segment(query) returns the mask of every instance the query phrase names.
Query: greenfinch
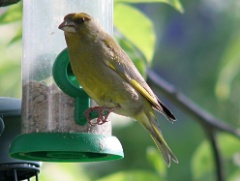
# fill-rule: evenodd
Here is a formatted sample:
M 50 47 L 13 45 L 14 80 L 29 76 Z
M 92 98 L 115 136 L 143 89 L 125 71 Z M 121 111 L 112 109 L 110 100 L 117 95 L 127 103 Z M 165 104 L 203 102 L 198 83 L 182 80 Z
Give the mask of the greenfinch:
M 85 115 L 91 125 L 91 121 L 88 115 L 93 111 L 97 111 L 99 116 L 97 120 L 97 124 L 101 124 L 105 123 L 110 112 L 136 119 L 140 124 L 148 130 L 155 143 L 161 152 L 168 166 L 170 166 L 172 160 L 178 164 L 178 160 L 164 139 L 161 132 L 159 123 L 156 118 L 154 110 L 158 111 L 168 118 L 171 121 L 175 121 L 176 119 L 169 109 L 161 102 L 153 92 L 125 52 L 110 35 L 106 33 L 97 21 L 89 15 L 85 13 L 72 13 L 65 16 L 63 21 L 58 28 L 64 31 L 64 33 L 68 49 L 71 67 L 74 74 L 80 84 L 85 91 L 99 106 L 90 108 L 85 113 Z

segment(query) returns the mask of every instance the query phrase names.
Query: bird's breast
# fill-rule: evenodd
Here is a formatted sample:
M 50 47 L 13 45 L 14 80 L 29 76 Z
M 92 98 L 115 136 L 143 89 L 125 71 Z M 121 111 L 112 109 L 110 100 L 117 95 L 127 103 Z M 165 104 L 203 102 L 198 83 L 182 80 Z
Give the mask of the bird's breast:
M 88 45 L 86 44 L 90 42 L 80 42 L 75 40 L 73 41 L 69 41 L 68 46 L 70 59 L 70 63 L 74 74 L 80 84 L 89 96 L 97 102 L 100 106 L 113 107 L 119 107 L 118 113 L 123 115 L 130 116 L 136 112 L 142 107 L 141 103 L 142 97 L 138 91 L 137 91 L 125 80 L 112 69 L 105 64 L 104 61 L 105 58 L 113 58 L 111 57 L 106 57 L 105 49 L 100 44 L 94 43 Z

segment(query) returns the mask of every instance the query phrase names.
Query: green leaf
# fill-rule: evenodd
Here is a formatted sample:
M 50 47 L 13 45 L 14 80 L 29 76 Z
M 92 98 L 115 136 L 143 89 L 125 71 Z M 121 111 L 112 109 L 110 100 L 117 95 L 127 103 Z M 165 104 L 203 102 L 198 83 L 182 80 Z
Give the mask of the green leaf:
M 224 100 L 230 97 L 232 83 L 234 79 L 238 74 L 239 76 L 240 60 L 240 53 L 239 49 L 240 45 L 240 33 L 236 33 L 238 34 L 234 34 L 228 45 L 226 50 L 223 56 L 222 63 L 218 79 L 217 84 L 216 82 L 215 92 L 218 97 L 219 98 L 223 100 Z
M 210 176 L 212 176 L 213 168 L 213 158 L 211 152 L 210 146 L 207 141 L 202 142 L 195 152 L 192 159 L 192 167 L 193 180 L 199 181 L 200 180 L 213 180 L 215 179 Z
M 41 173 L 39 176 L 39 180 L 44 181 L 86 181 L 90 181 L 89 174 L 89 172 L 84 170 L 84 168 L 83 166 L 79 164 L 61 163 L 50 163 L 44 162 L 41 166 Z M 31 179 L 31 181 L 35 181 L 35 177 L 34 179 Z
M 115 38 L 118 43 L 124 50 L 128 55 L 133 62 L 137 68 L 138 70 L 145 79 L 147 75 L 147 61 L 145 57 L 139 49 L 132 43 L 128 40 L 119 32 L 117 33 L 115 33 Z
M 154 147 L 149 147 L 147 150 L 147 157 L 149 161 L 153 166 L 157 172 L 162 178 L 166 178 L 167 174 L 167 168 L 165 162 L 164 164 L 164 160 L 161 155 L 159 151 L 160 150 L 158 150 Z
M 229 177 L 228 181 L 239 181 L 240 179 L 240 171 L 238 170 L 236 171 L 231 175 Z
M 22 5 L 20 2 L 19 4 L 13 5 L 8 8 L 0 17 L 0 24 L 5 24 L 10 23 L 21 20 L 22 18 Z
M 212 151 L 208 142 L 205 140 L 199 145 L 194 154 L 192 158 L 192 166 L 193 180 L 199 181 L 200 180 L 214 180 L 214 162 L 213 158 Z M 223 134 L 219 134 L 217 138 L 217 142 L 219 146 L 220 153 L 224 159 L 226 165 L 227 160 L 228 161 L 232 164 L 233 159 L 234 161 L 234 156 L 235 154 L 240 152 L 239 141 L 239 139 L 230 135 Z M 235 166 L 239 165 L 234 166 L 236 167 L 235 169 L 239 169 Z M 230 171 L 234 171 L 235 170 L 233 169 Z
M 140 170 L 136 170 L 132 171 L 118 172 L 117 173 L 107 176 L 101 179 L 96 180 L 99 181 L 147 181 L 145 180 L 154 181 L 161 181 L 162 179 L 157 177 L 154 173 L 146 171 Z
M 0 94 L 1 96 L 14 97 L 20 97 L 21 83 L 21 79 L 20 77 L 21 73 L 21 69 L 20 60 L 19 62 L 15 62 L 9 61 L 9 62 L 1 64 L 0 69 L 0 86 L 1 84 Z
M 240 154 L 240 140 L 238 136 L 238 138 L 228 134 L 221 134 L 217 137 L 217 141 L 218 141 L 221 152 L 224 156 L 225 157 L 225 161 L 230 160 L 234 160 L 234 155 L 236 154 Z
M 21 26 L 15 35 L 10 41 L 8 44 L 9 45 L 11 45 L 17 42 L 18 40 L 19 42 L 22 38 L 22 28 Z
M 154 52 L 155 43 L 155 39 L 156 39 L 152 23 L 148 18 L 139 11 L 131 6 L 123 4 L 116 4 L 115 7 L 114 18 L 114 22 L 115 26 L 117 29 L 119 31 L 131 42 L 142 52 L 149 64 L 151 62 Z
M 177 10 L 182 13 L 184 12 L 183 6 L 182 5 L 180 1 L 178 0 L 116 0 L 113 2 L 119 2 L 134 3 L 164 3 L 168 4 L 172 6 Z

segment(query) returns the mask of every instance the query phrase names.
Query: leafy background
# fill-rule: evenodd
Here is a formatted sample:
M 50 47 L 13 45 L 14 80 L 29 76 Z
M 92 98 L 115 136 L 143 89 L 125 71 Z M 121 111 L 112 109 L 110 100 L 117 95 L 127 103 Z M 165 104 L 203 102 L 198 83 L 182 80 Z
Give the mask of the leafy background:
M 240 28 L 239 23 L 240 16 L 239 11 L 240 5 L 238 1 L 210 0 L 193 1 L 189 0 L 182 0 L 180 4 L 179 0 L 115 0 L 114 9 L 115 38 L 128 53 L 143 75 L 147 77 L 147 68 L 151 67 L 163 78 L 171 83 L 200 106 L 233 127 L 240 127 L 239 75 L 240 59 Z M 125 155 L 124 159 L 116 161 L 96 163 L 81 163 L 77 164 L 63 163 L 43 163 L 41 167 L 40 181 L 63 180 L 74 181 L 78 180 L 85 181 L 95 180 L 100 181 L 125 181 L 166 180 L 170 181 L 181 180 L 190 180 L 203 181 L 216 179 L 211 151 L 203 129 L 187 114 L 157 93 L 160 98 L 173 110 L 179 120 L 173 126 L 159 116 L 162 121 L 163 132 L 169 144 L 179 159 L 180 163 L 167 168 L 148 134 L 134 121 L 126 121 L 127 124 L 119 124 L 114 120 L 113 134 L 117 136 L 123 145 Z M 22 5 L 19 3 L 5 8 L 0 8 L 0 50 L 1 54 L 0 63 L 0 96 L 21 98 L 21 35 Z M 240 181 L 240 144 L 239 139 L 221 132 L 217 137 L 219 142 L 227 181 Z

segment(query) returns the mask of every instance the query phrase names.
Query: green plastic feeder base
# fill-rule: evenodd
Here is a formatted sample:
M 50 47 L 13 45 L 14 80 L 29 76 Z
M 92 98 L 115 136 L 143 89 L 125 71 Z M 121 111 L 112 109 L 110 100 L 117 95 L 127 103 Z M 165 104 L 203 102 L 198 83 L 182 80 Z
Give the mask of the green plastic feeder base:
M 83 162 L 106 161 L 120 159 L 124 157 L 122 147 L 119 141 L 116 137 L 93 134 L 77 133 L 33 133 L 29 134 L 24 134 L 20 135 L 14 139 L 10 148 L 9 152 L 11 157 L 18 159 L 27 160 L 37 161 L 56 162 Z

